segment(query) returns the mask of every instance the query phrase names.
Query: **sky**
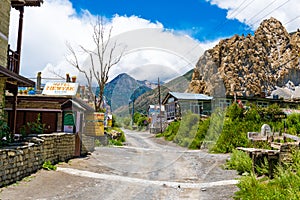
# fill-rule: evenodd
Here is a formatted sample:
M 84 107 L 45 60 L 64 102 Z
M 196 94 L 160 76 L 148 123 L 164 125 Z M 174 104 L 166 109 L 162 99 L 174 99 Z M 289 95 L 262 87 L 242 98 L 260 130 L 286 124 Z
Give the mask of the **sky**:
M 64 77 L 66 73 L 77 76 L 82 81 L 82 76 L 66 61 L 71 58 L 66 44 L 70 43 L 78 55 L 79 61 L 82 66 L 88 66 L 87 56 L 80 51 L 79 45 L 91 50 L 95 48 L 92 38 L 92 25 L 98 15 L 104 19 L 107 30 L 112 27 L 112 39 L 120 45 L 120 50 L 116 51 L 116 55 L 124 50 L 124 55 L 119 63 L 113 67 L 109 75 L 110 80 L 120 73 L 127 73 L 137 79 L 154 81 L 158 76 L 162 80 L 167 81 L 192 69 L 204 51 L 216 45 L 221 39 L 228 38 L 236 34 L 253 34 L 255 30 L 264 19 L 274 17 L 280 21 L 290 33 L 299 29 L 300 19 L 299 9 L 300 5 L 300 0 L 171 0 L 91 0 L 45 0 L 41 7 L 25 8 L 21 68 L 21 75 L 31 78 L 36 77 L 37 72 L 41 71 L 44 82 L 51 78 Z M 16 49 L 18 12 L 12 8 L 10 28 L 10 43 L 12 48 Z

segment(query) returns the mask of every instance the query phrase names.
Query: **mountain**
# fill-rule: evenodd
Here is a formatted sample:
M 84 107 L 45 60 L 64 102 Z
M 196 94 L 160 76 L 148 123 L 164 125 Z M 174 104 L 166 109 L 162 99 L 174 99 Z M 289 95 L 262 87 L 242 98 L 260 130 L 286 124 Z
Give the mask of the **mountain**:
M 289 34 L 280 22 L 274 18 L 271 18 L 263 21 L 253 35 L 241 36 L 236 35 L 228 39 L 221 40 L 215 47 L 204 52 L 198 61 L 194 70 L 192 78 L 187 91 L 194 93 L 202 93 L 213 96 L 235 95 L 240 96 L 261 96 L 270 95 L 272 91 L 278 87 L 284 86 L 288 81 L 292 81 L 295 85 L 299 85 L 300 81 L 299 77 L 300 75 L 299 55 L 300 49 L 300 33 L 299 28 L 296 32 Z
M 169 91 L 180 92 L 185 92 L 187 89 L 192 78 L 193 70 L 190 70 L 189 72 L 170 81 L 161 85 L 161 101 L 162 101 Z M 146 114 L 149 105 L 158 104 L 159 100 L 158 93 L 159 95 L 158 89 L 157 87 L 154 89 L 146 92 L 137 98 L 134 103 L 135 111 L 136 112 L 138 112 Z M 119 115 L 124 116 L 132 112 L 128 110 L 128 105 L 125 106 L 121 107 L 114 111 Z
M 130 104 L 129 103 L 129 102 L 146 92 L 153 89 L 150 88 L 155 86 L 154 85 L 156 84 L 151 84 L 147 81 L 138 81 L 136 80 L 132 77 L 125 73 L 122 74 L 119 74 L 118 76 L 108 83 L 107 83 L 105 87 L 104 94 L 106 101 L 110 106 L 112 110 L 113 111 L 122 106 Z

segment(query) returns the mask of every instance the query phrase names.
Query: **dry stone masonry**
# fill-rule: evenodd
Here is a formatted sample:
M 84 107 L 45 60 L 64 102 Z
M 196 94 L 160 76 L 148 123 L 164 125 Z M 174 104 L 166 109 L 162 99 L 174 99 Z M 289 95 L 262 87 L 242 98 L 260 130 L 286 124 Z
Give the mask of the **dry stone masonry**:
M 50 134 L 39 135 L 29 138 L 27 143 L 22 146 L 8 147 L 10 148 L 0 149 L 0 187 L 13 183 L 35 172 L 40 169 L 45 161 L 51 161 L 52 163 L 56 163 L 66 161 L 74 157 L 75 147 L 75 134 L 59 133 L 54 133 Z
M 228 39 L 221 40 L 215 47 L 205 52 L 200 58 L 196 66 L 188 91 L 194 93 L 203 93 L 208 95 L 217 96 L 233 95 L 242 96 L 255 96 L 270 95 L 276 86 L 283 87 L 288 81 L 292 81 L 295 85 L 299 85 L 300 81 L 300 66 L 299 62 L 300 42 L 300 29 L 293 33 L 288 33 L 281 23 L 273 17 L 263 21 L 253 35 L 241 36 L 236 35 Z

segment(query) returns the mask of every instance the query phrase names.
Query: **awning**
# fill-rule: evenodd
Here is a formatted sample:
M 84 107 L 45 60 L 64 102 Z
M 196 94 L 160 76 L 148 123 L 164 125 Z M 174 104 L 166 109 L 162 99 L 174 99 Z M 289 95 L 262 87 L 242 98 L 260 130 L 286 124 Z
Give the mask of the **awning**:
M 11 88 L 20 86 L 23 87 L 33 87 L 35 86 L 35 82 L 24 77 L 9 70 L 8 69 L 1 66 L 0 67 L 0 78 L 6 78 L 6 89 L 10 89 Z

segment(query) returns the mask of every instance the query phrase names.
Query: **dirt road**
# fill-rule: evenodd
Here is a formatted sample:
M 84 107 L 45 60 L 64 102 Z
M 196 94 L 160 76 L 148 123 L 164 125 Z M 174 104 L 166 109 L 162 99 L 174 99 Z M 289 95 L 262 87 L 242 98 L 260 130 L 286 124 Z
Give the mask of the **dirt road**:
M 26 180 L 11 186 L 1 189 L 0 199 L 4 200 L 11 199 L 85 199 L 120 199 L 124 200 L 129 199 L 230 199 L 237 189 L 235 185 L 237 176 L 235 171 L 225 171 L 221 167 L 229 155 L 223 155 L 209 154 L 202 150 L 193 151 L 177 146 L 173 143 L 167 142 L 160 138 L 155 138 L 154 135 L 144 132 L 126 131 L 126 146 L 122 147 L 100 147 L 88 157 L 84 158 L 73 159 L 66 163 L 59 164 L 57 171 L 48 171 L 42 170 L 30 177 Z

